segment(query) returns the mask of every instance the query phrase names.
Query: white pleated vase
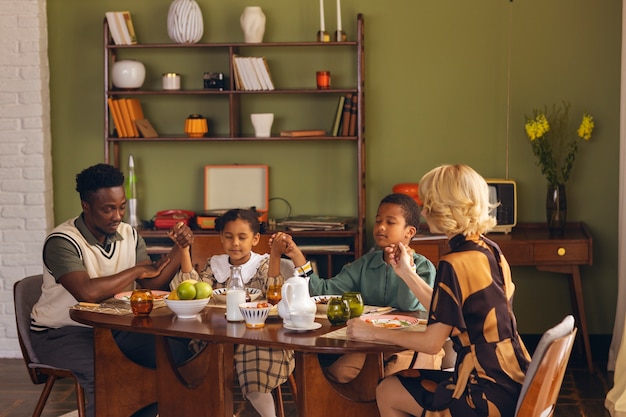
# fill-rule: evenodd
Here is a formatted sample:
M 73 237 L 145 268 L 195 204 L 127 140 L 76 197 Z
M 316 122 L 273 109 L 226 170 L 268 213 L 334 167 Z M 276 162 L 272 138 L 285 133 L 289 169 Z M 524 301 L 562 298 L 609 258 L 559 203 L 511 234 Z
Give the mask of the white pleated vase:
M 199 6 L 195 0 L 173 0 L 169 8 L 167 23 L 168 34 L 171 40 L 177 43 L 197 43 L 201 38 L 203 34 L 203 20 L 202 13 Z
M 244 34 L 244 41 L 247 43 L 262 43 L 265 30 L 266 17 L 261 8 L 257 6 L 253 7 L 245 7 L 240 19 L 241 27 Z

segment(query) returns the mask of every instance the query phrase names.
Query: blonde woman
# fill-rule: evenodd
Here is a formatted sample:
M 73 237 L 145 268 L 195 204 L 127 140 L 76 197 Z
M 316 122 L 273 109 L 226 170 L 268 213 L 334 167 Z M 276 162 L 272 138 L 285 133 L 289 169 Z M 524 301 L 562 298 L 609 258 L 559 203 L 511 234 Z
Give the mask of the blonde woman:
M 384 379 L 377 388 L 377 402 L 382 417 L 419 416 L 460 416 L 465 417 L 495 415 L 513 417 L 521 386 L 530 361 L 530 357 L 517 331 L 516 320 L 511 307 L 514 290 L 509 266 L 497 245 L 483 235 L 495 226 L 495 221 L 489 214 L 490 206 L 487 182 L 475 171 L 467 165 L 444 165 L 429 171 L 419 182 L 419 196 L 423 204 L 422 213 L 432 232 L 446 234 L 452 252 L 442 257 L 438 265 L 426 332 L 398 332 L 375 327 L 361 320 L 349 320 L 347 333 L 350 338 L 391 342 L 415 351 L 433 354 L 439 351 L 448 337 L 452 339 L 457 356 L 454 372 L 434 370 L 407 370 Z M 410 252 L 400 243 L 393 252 L 391 263 L 399 277 L 408 282 L 415 281 L 415 272 L 410 266 Z

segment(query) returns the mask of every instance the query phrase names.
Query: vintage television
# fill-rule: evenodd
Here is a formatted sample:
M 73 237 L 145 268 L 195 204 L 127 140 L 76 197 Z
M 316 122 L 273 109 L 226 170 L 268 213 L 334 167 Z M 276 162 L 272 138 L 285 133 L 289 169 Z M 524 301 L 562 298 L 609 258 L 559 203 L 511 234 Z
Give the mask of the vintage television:
M 506 179 L 485 179 L 489 187 L 490 203 L 499 203 L 498 207 L 492 210 L 491 215 L 497 219 L 497 225 L 491 232 L 510 233 L 517 222 L 517 200 L 516 185 L 515 181 Z

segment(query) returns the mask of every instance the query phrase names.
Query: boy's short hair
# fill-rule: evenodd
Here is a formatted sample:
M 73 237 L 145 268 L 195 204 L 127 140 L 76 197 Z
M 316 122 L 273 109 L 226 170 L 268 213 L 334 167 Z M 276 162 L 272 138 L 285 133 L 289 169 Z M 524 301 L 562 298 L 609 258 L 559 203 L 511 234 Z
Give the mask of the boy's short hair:
M 489 215 L 490 210 L 496 206 L 490 203 L 488 186 L 484 178 L 469 166 L 462 164 L 456 165 L 442 165 L 425 174 L 420 181 L 418 191 L 420 199 L 423 203 L 422 210 L 427 219 L 441 232 L 451 236 L 459 234 L 468 235 L 485 233 L 496 225 L 496 219 Z
M 398 193 L 394 193 L 386 196 L 380 201 L 379 206 L 385 203 L 389 203 L 394 204 L 400 206 L 407 225 L 412 226 L 416 228 L 416 231 L 419 227 L 420 219 L 420 208 L 415 200 L 411 197 L 405 194 Z
M 260 224 L 258 219 L 258 215 L 255 211 L 248 209 L 231 209 L 216 219 L 215 223 L 215 227 L 218 232 L 222 232 L 224 229 L 226 224 L 230 222 L 235 220 L 240 219 L 248 223 L 251 229 L 254 234 L 260 233 Z
M 85 169 L 76 175 L 76 191 L 79 193 L 81 201 L 90 202 L 92 194 L 103 188 L 110 188 L 124 185 L 124 175 L 118 168 L 108 164 L 100 163 Z

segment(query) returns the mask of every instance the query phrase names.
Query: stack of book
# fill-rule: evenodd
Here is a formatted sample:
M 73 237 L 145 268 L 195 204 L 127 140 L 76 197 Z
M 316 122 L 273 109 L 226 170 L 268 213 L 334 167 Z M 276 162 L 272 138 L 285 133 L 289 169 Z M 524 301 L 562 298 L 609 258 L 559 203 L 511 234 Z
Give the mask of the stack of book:
M 358 102 L 358 95 L 355 93 L 346 93 L 345 97 L 340 95 L 331 132 L 331 136 L 356 136 L 357 128 Z
M 251 91 L 274 90 L 274 85 L 270 73 L 266 58 L 264 57 L 243 57 L 235 55 L 233 58 L 233 65 L 234 69 L 235 83 L 237 90 Z
M 289 230 L 296 231 L 321 230 L 345 230 L 347 224 L 354 220 L 354 217 L 332 216 L 302 215 L 291 217 L 281 223 L 281 225 Z
M 121 98 L 117 99 L 109 98 L 108 103 L 114 126 L 117 133 L 117 137 L 139 137 L 140 135 L 144 137 L 156 137 L 157 134 L 152 127 L 149 121 L 145 120 L 140 101 L 136 98 Z
M 126 11 L 113 12 L 113 11 L 105 13 L 110 33 L 113 40 L 116 45 L 130 45 L 138 43 L 131 17 L 130 12 Z

